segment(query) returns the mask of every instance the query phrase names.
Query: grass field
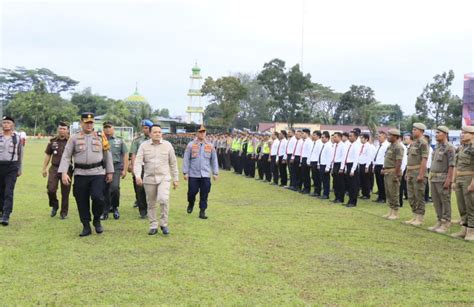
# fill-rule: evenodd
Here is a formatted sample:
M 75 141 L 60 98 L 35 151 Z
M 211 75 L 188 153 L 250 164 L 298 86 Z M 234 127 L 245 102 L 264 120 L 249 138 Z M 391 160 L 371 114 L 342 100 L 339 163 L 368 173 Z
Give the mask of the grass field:
M 182 180 L 179 189 L 171 193 L 170 236 L 147 236 L 148 225 L 132 207 L 133 200 L 131 176 L 122 181 L 121 219 L 104 221 L 104 234 L 78 238 L 81 227 L 72 195 L 69 219 L 50 218 L 45 188 L 46 180 L 40 175 L 45 143 L 31 141 L 27 144 L 24 173 L 17 183 L 14 212 L 9 227 L 0 227 L 0 305 L 80 305 L 233 304 L 246 305 L 265 304 L 392 305 L 474 305 L 474 244 L 381 218 L 387 207 L 361 201 L 356 209 L 348 209 L 225 172 L 213 186 L 210 198 L 209 221 L 198 220 L 196 211 L 193 215 L 186 214 L 186 187 Z M 427 208 L 426 227 L 434 223 L 434 208 L 430 204 Z M 411 216 L 407 203 L 401 212 L 402 220 Z M 453 213 L 457 219 L 457 208 L 453 203 Z

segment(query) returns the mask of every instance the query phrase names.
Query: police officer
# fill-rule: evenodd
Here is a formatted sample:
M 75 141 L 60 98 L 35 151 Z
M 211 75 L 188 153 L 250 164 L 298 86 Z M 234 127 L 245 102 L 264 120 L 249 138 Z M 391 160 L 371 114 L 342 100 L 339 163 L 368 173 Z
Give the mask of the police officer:
M 449 128 L 445 126 L 438 126 L 436 133 L 436 139 L 437 143 L 432 155 L 429 178 L 433 204 L 437 215 L 437 223 L 427 229 L 440 233 L 446 233 L 449 229 L 451 225 L 451 189 L 454 165 L 455 149 L 453 145 L 448 142 L 448 138 Z
M 381 173 L 384 177 L 385 192 L 389 207 L 389 211 L 386 215 L 382 216 L 390 220 L 395 220 L 399 218 L 399 205 L 400 207 L 399 199 L 400 181 L 402 173 L 401 170 L 401 166 L 403 158 L 404 150 L 403 146 L 399 143 L 400 133 L 399 129 L 390 129 L 388 132 L 388 141 L 390 144 L 385 153 L 383 168 Z
M 209 193 L 211 188 L 211 183 L 210 176 L 212 175 L 215 181 L 218 177 L 218 168 L 216 151 L 212 144 L 206 141 L 206 130 L 204 126 L 201 126 L 197 134 L 197 138 L 187 145 L 183 160 L 183 169 L 184 179 L 188 181 L 188 202 L 187 213 L 192 214 L 194 205 L 196 194 L 200 192 L 200 200 L 199 205 L 200 209 L 199 218 L 203 219 L 207 219 L 205 212 L 208 206 L 207 202 Z
M 149 135 L 149 131 L 153 123 L 149 120 L 146 119 L 142 121 L 142 130 L 143 134 L 133 140 L 130 150 L 130 159 L 129 172 L 133 172 L 133 168 L 135 164 L 136 155 L 138 151 L 139 146 L 150 138 Z M 136 184 L 136 178 L 134 173 L 132 177 L 133 181 L 134 189 L 136 198 L 136 202 L 140 215 L 142 219 L 146 218 L 147 214 L 147 207 L 146 196 L 145 192 L 144 187 Z
M 10 215 L 13 209 L 14 190 L 17 178 L 17 177 L 21 176 L 22 170 L 23 148 L 21 144 L 20 136 L 14 131 L 15 121 L 11 116 L 3 116 L 2 121 L 2 130 L 0 133 L 0 192 L 0 212 L 2 215 L 1 224 L 8 227 Z
M 112 122 L 103 122 L 103 131 L 108 141 L 113 160 L 114 170 L 113 178 L 112 182 L 106 184 L 105 197 L 105 207 L 101 219 L 106 220 L 108 217 L 108 213 L 112 210 L 114 219 L 120 219 L 120 214 L 118 209 L 120 200 L 120 178 L 125 179 L 128 166 L 128 150 L 124 141 L 120 138 L 115 136 L 114 126 Z
M 90 199 L 92 199 L 93 224 L 98 235 L 104 231 L 100 221 L 100 217 L 104 209 L 104 197 L 105 183 L 111 183 L 114 171 L 112 156 L 109 149 L 109 145 L 105 136 L 101 135 L 94 131 L 94 114 L 89 112 L 81 113 L 81 123 L 82 131 L 70 137 L 65 147 L 58 172 L 62 174 L 62 182 L 66 185 L 71 185 L 71 179 L 67 172 L 74 158 L 74 181 L 73 192 L 78 208 L 80 219 L 83 226 L 83 230 L 80 234 L 81 237 L 91 235 L 91 230 L 90 223 L 91 219 L 90 204 Z
M 423 134 L 426 129 L 425 125 L 421 123 L 414 123 L 413 126 L 412 133 L 414 140 L 412 144 L 408 150 L 406 180 L 407 180 L 408 200 L 412 209 L 413 218 L 404 223 L 417 226 L 423 225 L 425 210 L 424 192 L 427 179 L 426 176 L 426 167 L 428 155 L 428 144 L 424 138 Z
M 51 217 L 55 217 L 59 208 L 59 202 L 57 196 L 58 185 L 61 182 L 61 208 L 60 215 L 61 219 L 65 219 L 68 214 L 69 203 L 70 185 L 64 185 L 61 180 L 61 175 L 58 170 L 64 150 L 69 138 L 69 126 L 67 122 L 60 121 L 57 130 L 57 136 L 51 138 L 46 148 L 42 172 L 43 177 L 48 177 L 47 182 L 47 193 L 49 200 L 49 205 L 51 208 Z M 72 177 L 72 166 L 68 170 L 68 175 Z M 50 162 L 51 162 L 51 166 L 47 169 Z
M 459 232 L 452 234 L 453 237 L 462 238 L 468 241 L 474 241 L 474 202 L 473 198 L 474 186 L 474 126 L 463 126 L 462 131 L 461 140 L 462 144 L 457 153 L 455 159 L 455 164 L 453 185 L 456 195 L 459 213 L 461 218 L 462 228 Z

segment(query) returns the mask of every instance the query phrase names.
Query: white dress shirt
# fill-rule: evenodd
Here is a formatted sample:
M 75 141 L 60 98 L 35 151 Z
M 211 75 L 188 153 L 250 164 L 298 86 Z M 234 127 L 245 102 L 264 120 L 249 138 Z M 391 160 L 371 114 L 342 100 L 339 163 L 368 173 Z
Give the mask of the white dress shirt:
M 318 159 L 318 164 L 321 165 L 325 165 L 325 170 L 328 171 L 331 169 L 331 166 L 334 153 L 334 149 L 331 142 L 327 141 L 329 142 L 323 143 L 321 142 L 322 144 L 320 152 Z
M 278 156 L 277 160 L 279 161 L 280 159 L 281 156 L 283 161 L 287 159 L 286 151 L 287 149 L 287 144 L 288 142 L 286 138 L 283 138 L 281 141 L 280 139 L 279 148 L 277 148 Z
M 406 146 L 402 143 L 399 143 L 403 146 L 404 150 L 402 162 L 401 167 L 401 169 L 402 175 L 405 170 L 407 165 L 407 155 L 408 147 Z
M 378 145 L 375 150 L 376 151 L 375 154 L 373 161 L 374 161 L 374 165 L 383 165 L 384 163 L 384 159 L 386 151 L 387 149 L 390 144 L 387 140 L 380 144 Z
M 309 137 L 305 139 L 303 145 L 302 153 L 301 157 L 303 158 L 307 158 L 307 161 L 309 165 L 309 158 L 310 156 L 315 143 L 314 142 L 311 138 L 310 139 Z
M 344 144 L 341 140 L 339 143 L 334 143 L 333 146 L 333 150 L 334 148 L 332 163 L 342 163 L 344 158 L 345 148 Z
M 359 164 L 361 165 L 365 165 L 365 168 L 368 169 L 374 159 L 375 155 L 375 147 L 371 144 L 368 142 L 364 143 L 366 144 L 360 144 L 361 148 L 359 160 Z
M 431 144 L 428 144 L 429 150 L 427 161 L 426 168 L 429 169 L 431 168 L 432 160 L 433 148 L 429 145 Z
M 360 144 L 353 142 L 354 143 L 349 143 L 349 145 L 345 148 L 344 153 L 344 159 L 341 164 L 341 169 L 346 169 L 346 164 L 352 163 L 352 166 L 350 172 L 353 173 L 357 168 L 359 159 L 360 151 Z
M 323 144 L 321 139 L 318 139 L 315 143 L 311 153 L 309 161 L 312 162 L 318 162 L 320 152 Z
M 292 153 L 292 159 L 293 161 L 295 156 L 300 156 L 301 158 L 303 146 L 304 140 L 302 139 L 298 139 L 300 140 L 296 140 L 296 143 L 294 151 Z
M 278 147 L 280 143 L 281 142 L 277 139 L 276 139 L 272 141 L 271 151 L 270 155 L 272 156 L 276 156 L 277 154 Z
M 295 136 L 292 136 L 288 142 L 287 143 L 286 152 L 287 156 L 289 154 L 293 154 L 293 153 L 295 149 L 296 143 L 297 141 Z

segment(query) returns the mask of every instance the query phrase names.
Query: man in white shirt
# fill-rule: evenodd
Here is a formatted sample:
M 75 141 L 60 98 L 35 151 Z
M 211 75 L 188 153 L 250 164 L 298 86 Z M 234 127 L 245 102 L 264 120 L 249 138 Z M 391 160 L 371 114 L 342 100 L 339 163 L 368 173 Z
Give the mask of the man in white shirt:
M 313 182 L 314 188 L 314 192 L 310 196 L 316 197 L 320 197 L 321 193 L 321 178 L 319 170 L 318 161 L 319 156 L 322 146 L 321 136 L 321 132 L 318 130 L 313 132 L 312 137 L 313 142 L 314 142 L 308 162 L 311 168 L 311 177 Z
M 390 145 L 387 139 L 386 133 L 383 131 L 379 131 L 378 136 L 379 145 L 377 146 L 376 151 L 373 162 L 373 168 L 377 185 L 378 191 L 378 196 L 375 202 L 382 204 L 386 203 L 386 198 L 384 184 L 384 177 L 381 171 L 383 168 L 385 153 L 389 145 Z
M 286 152 L 288 143 L 287 138 L 287 133 L 285 130 L 281 130 L 278 136 L 280 142 L 279 146 L 277 150 L 277 164 L 279 169 L 280 181 L 280 186 L 282 187 L 286 187 L 287 185 L 287 163 L 286 165 L 287 157 Z
M 333 149 L 332 145 L 333 145 L 330 141 L 330 136 L 328 131 L 324 131 L 321 136 L 321 145 L 322 143 L 321 149 L 319 152 L 317 163 L 318 163 L 319 170 L 322 186 L 322 192 L 321 199 L 329 199 L 330 183 L 330 174 L 331 164 L 333 157 Z
M 405 177 L 406 175 L 407 157 L 408 150 L 411 145 L 413 141 L 413 138 L 411 134 L 405 134 L 403 138 L 403 142 L 402 143 L 405 149 L 401 167 L 402 174 L 400 188 L 399 196 L 400 202 L 400 207 L 403 207 L 403 199 L 408 199 L 407 181 L 406 181 Z
M 279 169 L 277 163 L 278 155 L 278 151 L 280 143 L 280 141 L 278 137 L 279 133 L 275 131 L 272 135 L 272 142 L 270 154 L 270 169 L 272 174 L 272 178 L 273 180 L 272 185 L 278 185 L 279 177 Z
M 369 143 L 370 138 L 369 134 L 364 133 L 359 139 L 360 141 L 361 147 L 359 161 L 359 173 L 360 179 L 361 195 L 362 193 L 361 199 L 370 199 L 370 192 L 371 188 L 370 183 L 371 183 L 370 178 L 370 166 L 374 158 L 375 154 L 375 149 L 373 145 Z
M 300 165 L 301 179 L 298 186 L 298 190 L 303 194 L 309 194 L 311 187 L 310 166 L 309 157 L 310 159 L 311 152 L 314 146 L 314 142 L 311 137 L 311 133 L 309 129 L 303 129 L 302 133 L 303 145 L 302 143 L 301 160 Z
M 291 158 L 289 161 L 292 174 L 290 172 L 290 185 L 289 189 L 294 191 L 298 190 L 299 183 L 301 180 L 301 170 L 300 166 L 303 143 L 303 140 L 301 139 L 302 135 L 302 131 L 297 129 L 295 136 L 296 141 L 294 149 L 291 154 Z
M 357 199 L 359 191 L 359 172 L 358 167 L 360 151 L 360 145 L 356 141 L 359 137 L 356 131 L 351 131 L 349 134 L 349 144 L 345 151 L 345 157 L 341 165 L 342 172 L 344 172 L 346 180 L 348 186 L 346 188 L 349 193 L 349 200 L 345 207 L 349 208 L 356 207 L 357 203 Z M 342 200 L 344 203 L 344 194 Z
M 289 178 L 290 184 L 288 188 L 292 188 L 293 187 L 294 179 L 294 170 L 292 162 L 294 152 L 296 148 L 296 144 L 297 142 L 295 129 L 292 128 L 288 130 L 288 134 L 287 138 L 288 140 L 286 150 L 286 157 L 285 161 L 288 167 Z
M 342 162 L 344 158 L 345 147 L 342 141 L 342 133 L 336 131 L 333 136 L 333 142 L 334 140 L 333 149 L 333 156 L 331 160 L 331 166 L 333 178 L 333 187 L 335 196 L 334 203 L 343 203 L 345 191 L 344 182 L 344 173 L 340 171 Z

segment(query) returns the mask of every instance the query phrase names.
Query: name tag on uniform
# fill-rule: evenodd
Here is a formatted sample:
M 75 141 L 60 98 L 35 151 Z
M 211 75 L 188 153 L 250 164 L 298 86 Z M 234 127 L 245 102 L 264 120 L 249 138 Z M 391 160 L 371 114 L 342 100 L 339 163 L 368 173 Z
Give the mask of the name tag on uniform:
M 193 144 L 192 147 L 191 153 L 193 158 L 196 158 L 199 154 L 199 145 L 197 144 Z
M 212 151 L 213 146 L 210 144 L 205 144 L 204 151 L 207 153 L 213 152 Z

